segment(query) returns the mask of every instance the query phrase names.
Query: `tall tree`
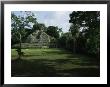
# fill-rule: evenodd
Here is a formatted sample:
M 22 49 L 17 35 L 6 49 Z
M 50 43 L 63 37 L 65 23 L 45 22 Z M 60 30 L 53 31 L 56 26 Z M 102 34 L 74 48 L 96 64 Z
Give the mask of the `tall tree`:
M 100 12 L 98 11 L 75 11 L 70 14 L 70 18 L 69 22 L 74 25 L 78 25 L 80 28 L 79 27 L 80 31 L 86 39 L 85 43 L 86 45 L 87 52 L 93 54 L 97 54 L 99 51 L 100 47 L 99 43 L 100 45 L 100 33 L 99 35 L 100 31 Z M 73 32 L 71 29 L 71 33 L 74 33 L 75 32 L 75 28 Z
M 79 36 L 79 30 L 80 28 L 78 24 L 72 24 L 70 27 L 69 31 L 71 32 L 73 39 L 74 44 L 72 45 L 74 45 L 73 50 L 74 53 L 76 53 L 77 40 Z
M 18 58 L 20 59 L 22 54 L 21 49 L 21 45 L 22 41 L 24 38 L 26 34 L 25 28 L 30 28 L 32 24 L 32 23 L 36 23 L 37 22 L 35 17 L 33 13 L 29 11 L 21 12 L 23 11 L 19 12 L 19 15 L 16 15 L 13 11 L 11 14 L 11 24 L 12 38 L 11 38 L 12 40 L 12 44 L 19 43 L 19 48 L 17 50 L 19 57 Z

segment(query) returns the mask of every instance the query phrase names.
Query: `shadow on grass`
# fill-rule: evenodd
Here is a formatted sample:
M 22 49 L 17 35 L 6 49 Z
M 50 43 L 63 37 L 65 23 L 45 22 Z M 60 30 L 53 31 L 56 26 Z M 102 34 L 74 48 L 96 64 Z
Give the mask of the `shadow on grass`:
M 58 59 L 54 60 L 42 59 L 23 59 L 19 60 L 12 60 L 11 63 L 11 75 L 14 77 L 97 77 L 101 75 L 99 75 L 100 73 L 100 69 L 98 68 L 92 67 L 88 67 L 84 68 L 85 67 L 80 67 L 74 68 L 74 65 L 87 66 L 91 65 L 91 66 L 95 65 L 94 64 L 86 62 L 76 61 L 76 62 L 74 61 L 72 62 L 73 59 Z M 67 69 L 65 67 L 62 69 L 56 69 L 61 67 L 59 66 L 60 67 L 56 67 L 54 66 L 59 65 L 63 66 L 63 64 L 67 64 L 69 67 L 69 64 L 72 64 L 73 62 L 73 68 Z M 70 66 L 71 68 L 71 65 Z
M 48 51 L 43 51 L 44 53 L 49 54 L 58 54 L 56 55 L 65 54 L 69 54 L 73 53 L 65 50 L 60 49 L 60 51 L 56 50 Z
M 58 55 L 67 54 L 69 55 L 65 57 L 67 57 L 67 59 L 59 59 L 58 62 L 62 61 L 60 62 L 63 63 L 67 61 L 71 62 L 70 61 L 69 59 L 76 60 L 74 59 L 78 60 L 79 59 L 83 61 L 91 61 L 87 64 L 91 64 L 89 65 L 94 64 L 101 66 L 100 65 L 100 61 L 99 63 L 100 59 L 101 58 L 95 58 L 87 56 L 85 56 L 81 54 L 74 54 L 71 52 L 65 50 L 59 49 L 62 51 L 56 51 L 58 50 L 54 51 L 55 50 L 51 51 L 43 51 L 45 55 L 46 54 L 53 55 L 57 54 Z M 76 61 L 76 63 L 77 63 L 77 62 Z

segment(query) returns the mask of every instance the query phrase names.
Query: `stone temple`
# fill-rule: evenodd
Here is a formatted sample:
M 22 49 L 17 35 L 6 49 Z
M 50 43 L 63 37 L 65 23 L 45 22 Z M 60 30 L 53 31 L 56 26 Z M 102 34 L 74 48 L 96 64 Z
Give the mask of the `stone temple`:
M 36 31 L 29 35 L 26 40 L 26 43 L 29 43 L 35 45 L 37 47 L 56 47 L 56 39 L 55 38 L 50 36 L 43 31 L 41 30 L 36 30 Z
M 38 30 L 36 30 L 36 31 L 29 35 L 26 40 L 27 43 L 34 43 L 38 46 L 48 46 L 50 42 L 50 36 L 45 33 L 45 32 Z

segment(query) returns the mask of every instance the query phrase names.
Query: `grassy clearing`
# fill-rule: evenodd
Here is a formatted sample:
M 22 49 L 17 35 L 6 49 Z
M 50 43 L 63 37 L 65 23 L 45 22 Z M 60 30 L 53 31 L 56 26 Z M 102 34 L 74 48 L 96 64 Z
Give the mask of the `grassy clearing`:
M 67 76 L 80 77 L 84 77 L 99 76 L 100 71 L 99 67 L 99 63 L 92 58 L 82 55 L 77 55 L 72 53 L 65 50 L 59 49 L 23 49 L 21 50 L 25 53 L 21 60 L 16 60 L 17 58 L 17 54 L 15 50 L 16 49 L 12 49 L 12 57 L 11 68 L 12 76 L 23 76 L 43 77 L 61 77 Z

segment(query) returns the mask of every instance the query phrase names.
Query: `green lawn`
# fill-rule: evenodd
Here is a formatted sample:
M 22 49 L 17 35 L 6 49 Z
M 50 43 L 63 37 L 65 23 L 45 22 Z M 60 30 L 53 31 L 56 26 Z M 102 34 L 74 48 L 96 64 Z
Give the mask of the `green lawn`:
M 75 54 L 72 53 L 65 50 L 59 49 L 23 49 L 22 51 L 25 53 L 21 60 L 16 60 L 17 58 L 17 54 L 15 50 L 16 49 L 12 49 L 12 55 L 11 68 L 11 72 L 12 76 L 16 77 L 19 76 L 23 77 L 24 76 L 29 77 L 33 76 L 31 77 L 91 77 L 96 76 L 94 77 L 100 76 L 99 62 L 94 59 L 96 58 L 91 58 L 83 55 Z

